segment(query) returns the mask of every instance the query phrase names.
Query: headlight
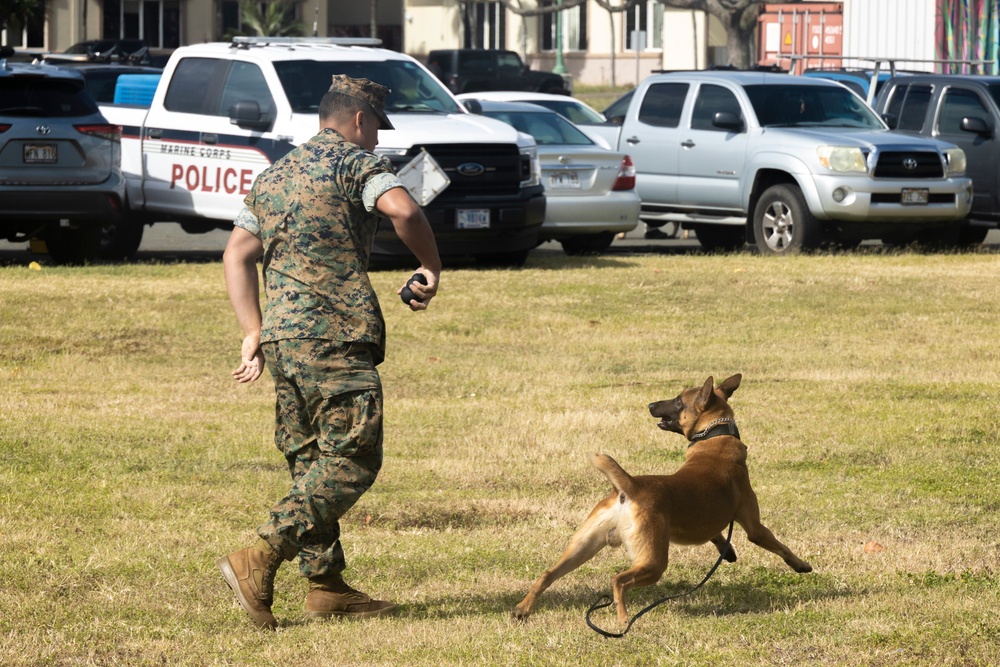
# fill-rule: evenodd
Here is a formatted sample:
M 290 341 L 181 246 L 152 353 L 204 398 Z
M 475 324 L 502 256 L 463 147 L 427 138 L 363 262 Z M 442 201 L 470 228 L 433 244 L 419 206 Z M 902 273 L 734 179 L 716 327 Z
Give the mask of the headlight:
M 824 167 L 836 172 L 867 172 L 867 166 L 865 158 L 860 148 L 856 147 L 830 146 L 821 146 L 816 149 L 819 161 Z
M 530 187 L 539 185 L 541 181 L 541 171 L 536 149 L 533 145 L 530 147 L 520 149 L 521 175 L 521 187 Z
M 963 149 L 957 147 L 944 150 L 947 164 L 947 171 L 949 176 L 964 176 L 966 172 L 967 166 L 966 156 Z

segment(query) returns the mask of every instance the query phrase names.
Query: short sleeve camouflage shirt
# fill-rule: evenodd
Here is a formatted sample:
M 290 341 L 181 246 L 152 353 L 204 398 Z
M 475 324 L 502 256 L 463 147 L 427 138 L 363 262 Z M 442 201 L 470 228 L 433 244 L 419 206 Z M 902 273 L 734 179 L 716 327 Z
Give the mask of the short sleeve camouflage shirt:
M 325 129 L 304 144 L 298 146 L 259 175 L 243 203 L 259 224 L 259 236 L 264 247 L 263 268 L 265 296 L 261 342 L 285 339 L 315 338 L 371 344 L 378 364 L 384 356 L 385 326 L 379 303 L 368 277 L 367 268 L 380 217 L 372 201 L 366 201 L 366 184 L 373 178 L 386 183 L 398 183 L 387 161 L 350 142 L 332 129 Z M 373 199 L 368 187 L 367 199 Z

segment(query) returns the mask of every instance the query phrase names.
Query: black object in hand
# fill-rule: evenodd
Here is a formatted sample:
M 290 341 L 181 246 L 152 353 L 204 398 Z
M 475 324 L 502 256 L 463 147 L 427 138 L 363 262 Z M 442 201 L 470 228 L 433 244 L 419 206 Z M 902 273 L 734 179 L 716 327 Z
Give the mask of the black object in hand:
M 411 277 L 401 291 L 400 296 L 404 304 L 409 305 L 411 300 L 415 300 L 422 304 L 424 300 L 418 299 L 409 286 L 413 281 L 425 285 L 427 284 L 427 279 L 422 273 L 416 272 Z

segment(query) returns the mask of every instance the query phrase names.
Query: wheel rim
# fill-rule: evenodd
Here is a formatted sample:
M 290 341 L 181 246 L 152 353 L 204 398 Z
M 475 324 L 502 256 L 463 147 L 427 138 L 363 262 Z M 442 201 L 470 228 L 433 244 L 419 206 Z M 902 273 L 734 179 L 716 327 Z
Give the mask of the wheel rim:
M 794 226 L 794 221 L 790 209 L 782 201 L 776 201 L 769 206 L 764 214 L 762 228 L 765 242 L 768 248 L 775 252 L 782 252 L 791 246 Z

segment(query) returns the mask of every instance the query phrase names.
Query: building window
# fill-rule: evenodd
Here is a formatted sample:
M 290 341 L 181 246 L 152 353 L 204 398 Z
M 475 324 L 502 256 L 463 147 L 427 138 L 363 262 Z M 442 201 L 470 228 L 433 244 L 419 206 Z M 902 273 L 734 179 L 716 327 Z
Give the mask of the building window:
M 576 7 L 559 12 L 562 23 L 562 51 L 587 51 L 587 4 L 584 3 Z M 554 51 L 556 43 L 556 30 L 557 26 L 556 13 L 550 13 L 541 15 L 541 42 L 543 51 Z M 552 6 L 556 4 L 556 0 L 543 0 L 542 6 Z
M 103 38 L 108 39 L 143 39 L 151 48 L 175 48 L 180 46 L 180 0 L 105 0 L 103 16 Z
M 626 13 L 625 32 L 625 38 L 626 50 L 634 51 L 636 47 L 634 43 L 635 31 L 641 31 L 645 33 L 645 50 L 661 50 L 663 33 L 663 5 L 655 0 L 640 0 L 631 10 Z
M 463 18 L 465 27 L 463 44 L 464 48 L 492 49 L 506 49 L 506 20 L 507 10 L 501 2 L 489 2 L 487 3 L 466 3 L 466 11 Z

